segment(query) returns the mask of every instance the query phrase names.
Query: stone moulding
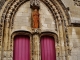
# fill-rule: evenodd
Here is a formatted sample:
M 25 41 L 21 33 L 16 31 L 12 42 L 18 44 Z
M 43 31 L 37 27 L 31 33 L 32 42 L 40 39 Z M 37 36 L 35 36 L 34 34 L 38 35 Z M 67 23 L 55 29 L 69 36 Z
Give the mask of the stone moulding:
M 11 26 L 12 29 L 13 25 L 14 21 L 13 22 L 14 16 L 20 6 L 21 5 L 27 1 L 29 0 L 18 1 L 20 0 L 14 1 L 13 0 L 9 2 L 4 10 L 4 11 L 2 15 L 2 19 L 1 20 L 3 24 L 5 19 L 5 21 L 8 20 L 9 20 L 9 22 Z M 63 16 L 63 14 L 59 8 L 58 9 L 59 6 L 55 4 L 57 4 L 55 1 L 55 3 L 51 0 L 52 3 L 50 3 L 50 2 L 46 0 L 47 1 L 41 0 L 50 10 L 52 13 L 54 20 L 55 18 L 55 22 L 56 24 L 56 20 L 62 20 Z M 54 5 L 56 7 L 51 6 Z

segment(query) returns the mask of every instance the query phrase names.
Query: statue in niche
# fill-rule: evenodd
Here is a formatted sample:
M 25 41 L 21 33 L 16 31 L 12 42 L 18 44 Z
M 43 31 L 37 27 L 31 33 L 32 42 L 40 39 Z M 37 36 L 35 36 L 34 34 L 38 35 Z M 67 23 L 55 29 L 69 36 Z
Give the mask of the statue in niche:
M 30 0 L 30 7 L 32 10 L 31 16 L 32 20 L 32 28 L 39 28 L 39 14 L 40 2 L 39 0 Z
M 32 22 L 32 28 L 39 28 L 39 10 L 38 9 L 34 9 L 32 12 L 32 20 L 33 24 Z

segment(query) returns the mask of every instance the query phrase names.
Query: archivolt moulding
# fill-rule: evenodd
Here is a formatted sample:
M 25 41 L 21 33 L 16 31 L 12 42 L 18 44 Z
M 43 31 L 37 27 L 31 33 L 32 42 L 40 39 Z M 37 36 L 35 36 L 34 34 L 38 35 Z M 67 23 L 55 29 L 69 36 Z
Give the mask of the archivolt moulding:
M 5 22 L 4 24 L 4 21 L 7 22 L 5 21 L 9 22 L 11 29 L 13 26 L 14 20 L 13 22 L 14 16 L 20 6 L 27 1 L 28 1 L 30 0 L 25 0 L 19 1 L 21 0 L 17 0 L 15 1 L 13 0 L 9 2 L 4 10 L 4 12 L 3 12 L 1 21 L 2 21 L 4 27 Z M 60 21 L 61 20 L 65 20 L 64 17 L 64 16 L 61 10 L 56 2 L 56 1 L 51 0 L 49 1 L 45 0 L 47 1 L 41 0 L 50 10 L 52 14 L 54 19 L 55 19 L 55 24 L 57 19 L 58 20 Z M 57 0 L 57 2 L 58 2 L 58 1 Z M 67 16 L 67 15 L 66 14 L 66 16 Z

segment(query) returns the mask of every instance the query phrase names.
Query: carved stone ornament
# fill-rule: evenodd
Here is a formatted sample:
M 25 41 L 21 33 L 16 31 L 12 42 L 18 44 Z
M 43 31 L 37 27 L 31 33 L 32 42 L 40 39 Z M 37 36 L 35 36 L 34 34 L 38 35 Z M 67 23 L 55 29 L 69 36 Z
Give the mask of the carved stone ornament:
M 74 1 L 74 5 L 79 6 L 80 6 L 80 0 L 72 0 Z
M 30 7 L 33 9 L 37 8 L 38 10 L 40 6 L 40 1 L 38 0 L 30 0 Z

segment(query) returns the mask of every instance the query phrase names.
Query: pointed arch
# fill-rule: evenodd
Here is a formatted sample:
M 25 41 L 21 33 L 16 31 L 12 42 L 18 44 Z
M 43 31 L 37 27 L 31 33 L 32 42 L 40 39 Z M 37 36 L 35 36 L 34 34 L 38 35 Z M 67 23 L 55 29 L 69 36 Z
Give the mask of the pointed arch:
M 9 41 L 11 40 L 9 38 L 11 36 L 9 32 L 11 32 L 11 30 L 9 30 L 13 28 L 13 23 L 14 23 L 14 17 L 18 9 L 22 4 L 29 0 L 22 0 L 22 1 L 21 0 L 16 0 L 16 1 L 15 0 L 11 0 L 6 7 L 5 7 L 4 12 L 3 12 L 2 17 L 1 17 L 2 19 L 1 19 L 1 22 L 3 25 L 2 25 L 3 34 L 4 35 L 3 38 L 5 38 L 5 39 L 2 40 L 3 42 L 4 40 L 8 40 L 9 39 Z M 52 14 L 55 20 L 55 23 L 56 23 L 56 20 L 62 21 L 61 20 L 66 20 L 64 19 L 64 16 L 68 16 L 66 14 L 64 15 L 62 11 L 63 10 L 65 11 L 64 9 L 61 10 L 61 8 L 60 9 L 57 9 L 59 6 L 58 4 L 54 4 L 55 3 L 54 0 L 50 0 L 48 1 L 48 0 L 41 0 L 50 10 L 52 12 Z M 10 42 L 11 45 L 13 42 Z M 59 2 L 56 0 L 56 2 Z M 13 49 L 10 50 L 13 51 Z M 56 7 L 55 5 L 57 5 Z M 5 37 L 5 35 L 7 36 Z M 6 33 L 4 34 L 4 33 Z M 6 39 L 6 38 L 8 38 Z M 52 1 L 52 2 L 51 1 Z M 51 3 L 50 2 L 51 2 Z M 53 5 L 53 6 L 52 6 Z M 65 12 L 64 12 L 65 13 Z M 66 18 L 67 19 L 67 18 Z M 7 26 L 6 26 L 7 25 Z M 4 44 L 4 43 L 3 43 Z M 13 47 L 13 46 L 12 46 Z M 4 50 L 3 50 L 4 51 Z

